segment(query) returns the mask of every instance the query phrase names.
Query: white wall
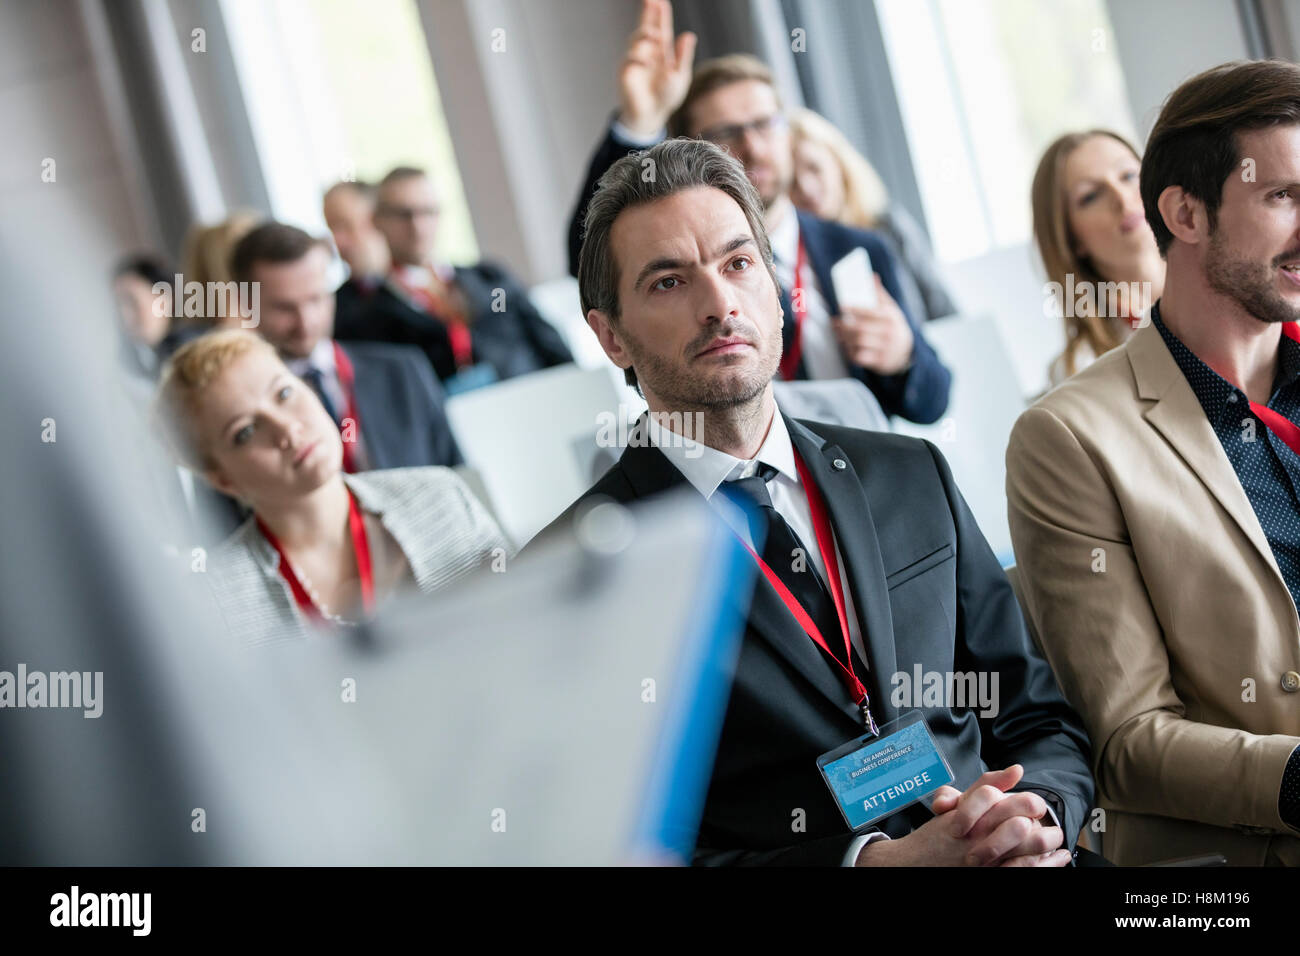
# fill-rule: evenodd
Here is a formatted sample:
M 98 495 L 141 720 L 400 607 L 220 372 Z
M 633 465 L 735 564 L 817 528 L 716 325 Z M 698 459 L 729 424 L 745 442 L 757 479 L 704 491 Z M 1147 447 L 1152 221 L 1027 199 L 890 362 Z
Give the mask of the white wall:
M 1236 4 L 1228 0 L 1107 0 L 1107 6 L 1136 126 L 1144 140 L 1154 123 L 1164 99 L 1184 80 L 1217 64 L 1247 57 L 1246 42 Z
M 117 114 L 103 98 L 95 56 L 76 0 L 52 0 L 42 3 L 7 3 L 0 6 L 0 129 L 4 130 L 5 146 L 0 152 L 0 232 L 6 248 L 26 250 L 33 260 L 64 264 L 82 274 L 101 275 L 107 306 L 111 263 L 123 252 L 144 244 L 150 228 L 141 203 L 131 201 L 137 187 L 123 171 L 109 117 Z M 42 164 L 46 158 L 54 160 L 54 182 L 42 182 Z M 104 324 L 111 327 L 111 314 L 105 311 Z
M 1106 0 L 1134 122 L 1143 138 L 1148 134 L 1166 97 L 1185 79 L 1216 64 L 1247 56 L 1246 43 L 1235 4 L 1228 0 Z M 1044 278 L 1032 242 L 949 266 L 949 277 L 964 312 L 994 316 L 1016 369 L 1025 396 L 1034 396 L 1046 387 L 1048 366 L 1065 345 L 1061 320 L 1044 316 Z M 1300 0 L 1291 0 L 1293 22 L 1300 23 Z M 1025 183 L 1026 203 L 1030 187 Z
M 484 256 L 505 259 L 530 283 L 567 275 L 567 222 L 591 154 L 617 101 L 616 73 L 626 42 L 638 19 L 640 0 L 420 0 L 421 14 L 478 241 Z M 492 41 L 496 29 L 504 30 L 505 51 L 493 52 Z

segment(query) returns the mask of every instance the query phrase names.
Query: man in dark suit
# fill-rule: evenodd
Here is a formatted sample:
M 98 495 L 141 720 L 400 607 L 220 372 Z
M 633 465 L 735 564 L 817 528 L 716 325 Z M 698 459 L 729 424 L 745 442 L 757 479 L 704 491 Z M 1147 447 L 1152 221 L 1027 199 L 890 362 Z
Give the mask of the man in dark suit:
M 450 394 L 572 361 L 572 357 L 561 336 L 532 305 L 523 286 L 502 267 L 485 261 L 472 266 L 453 266 L 433 260 L 440 205 L 434 184 L 422 170 L 400 167 L 388 173 L 379 185 L 373 221 L 389 245 L 393 267 L 385 282 L 374 290 L 357 316 L 339 324 L 335 334 L 344 340 L 363 339 L 418 345 Z
M 323 213 L 340 258 L 348 265 L 349 275 L 335 291 L 335 326 L 363 330 L 365 312 L 372 297 L 382 284 L 391 267 L 390 255 L 385 239 L 375 226 L 373 219 L 377 192 L 374 185 L 360 181 L 341 181 L 328 188 L 323 197 Z
M 370 342 L 341 345 L 331 337 L 335 305 L 328 281 L 329 252 L 324 242 L 297 228 L 270 221 L 252 230 L 232 251 L 232 272 L 238 281 L 259 282 L 258 331 L 275 346 L 291 370 L 312 387 L 340 428 L 344 438 L 344 466 L 348 471 L 426 465 L 454 466 L 463 462 L 444 411 L 444 393 L 420 353 L 414 348 Z
M 788 195 L 794 179 L 789 132 L 770 70 L 756 58 L 738 53 L 704 62 L 692 73 L 695 35 L 686 32 L 674 40 L 669 0 L 646 0 L 641 23 L 633 35 L 620 72 L 620 110 L 592 160 L 569 230 L 570 270 L 576 275 L 586 206 L 602 174 L 618 159 L 662 140 L 666 135 L 710 139 L 740 159 L 760 196 L 771 241 L 786 320 L 783 331 L 785 360 L 780 369 L 782 379 L 858 378 L 873 391 L 886 413 L 921 423 L 937 422 L 947 408 L 951 376 L 919 331 L 920 316 L 907 314 L 906 303 L 920 301 L 919 291 L 886 239 L 878 234 L 827 221 L 795 209 Z M 876 276 L 879 302 L 876 308 L 841 307 L 831 279 L 831 267 L 855 248 L 866 249 Z
M 1092 798 L 1086 736 L 1025 629 L 1014 594 L 936 448 L 918 439 L 785 419 L 776 409 L 771 382 L 782 354 L 782 312 L 757 193 L 738 162 L 709 142 L 674 138 L 649 150 L 657 175 L 645 180 L 639 156 L 616 162 L 590 206 L 579 272 L 583 308 L 606 353 L 641 389 L 651 411 L 617 464 L 585 495 L 632 503 L 690 483 L 707 498 L 745 501 L 764 526 L 732 525 L 779 580 L 758 576 L 696 845 L 700 863 L 949 864 L 1065 865 Z M 878 726 L 920 710 L 953 770 L 956 786 L 885 819 L 872 833 L 849 831 L 816 767 L 816 758 L 861 735 L 866 721 Z M 965 674 L 993 692 L 978 705 L 952 690 Z M 947 682 L 947 694 L 911 686 L 914 677 Z M 578 503 L 549 529 L 568 527 Z M 687 421 L 700 424 L 685 441 L 678 430 Z

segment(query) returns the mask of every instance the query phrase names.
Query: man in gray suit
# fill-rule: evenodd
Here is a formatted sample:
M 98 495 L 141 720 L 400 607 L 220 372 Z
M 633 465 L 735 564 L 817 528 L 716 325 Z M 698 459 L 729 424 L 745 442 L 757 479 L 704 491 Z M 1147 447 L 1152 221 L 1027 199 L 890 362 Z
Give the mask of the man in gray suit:
M 345 469 L 351 472 L 373 469 L 429 465 L 456 466 L 463 460 L 444 411 L 445 395 L 423 355 L 413 346 L 371 342 L 340 343 L 332 338 L 336 302 L 328 281 L 329 252 L 324 242 L 295 227 L 268 221 L 247 234 L 232 251 L 232 272 L 238 281 L 260 282 L 258 331 L 277 348 L 288 367 L 311 386 L 345 435 Z

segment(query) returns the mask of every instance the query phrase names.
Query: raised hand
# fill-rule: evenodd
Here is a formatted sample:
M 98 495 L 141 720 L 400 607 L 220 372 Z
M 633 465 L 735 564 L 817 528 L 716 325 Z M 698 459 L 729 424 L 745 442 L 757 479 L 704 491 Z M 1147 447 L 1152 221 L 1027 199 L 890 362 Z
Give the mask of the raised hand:
M 692 32 L 684 32 L 674 40 L 672 7 L 668 0 L 644 0 L 641 18 L 637 29 L 630 37 L 626 54 L 619 70 L 620 112 L 619 121 L 632 132 L 644 136 L 651 136 L 666 125 L 668 119 L 684 99 L 691 80 L 697 37 Z

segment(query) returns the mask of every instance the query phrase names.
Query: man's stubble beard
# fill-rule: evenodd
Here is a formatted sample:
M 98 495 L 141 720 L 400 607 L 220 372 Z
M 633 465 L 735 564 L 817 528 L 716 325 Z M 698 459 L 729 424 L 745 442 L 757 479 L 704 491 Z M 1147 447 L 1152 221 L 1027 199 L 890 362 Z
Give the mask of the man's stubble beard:
M 1221 230 L 1216 228 L 1211 234 L 1206 263 L 1206 280 L 1215 291 L 1233 300 L 1252 316 L 1262 322 L 1275 323 L 1300 321 L 1300 309 L 1290 303 L 1273 287 L 1270 268 L 1253 261 L 1235 258 L 1231 254 Z
M 765 350 L 760 352 L 759 361 L 738 378 L 728 377 L 721 381 L 712 376 L 705 378 L 693 373 L 689 365 L 681 365 L 648 354 L 624 332 L 626 343 L 639 354 L 633 354 L 633 364 L 639 381 L 648 386 L 664 405 L 666 411 L 716 411 L 736 408 L 753 402 L 760 397 L 775 375 L 780 359 L 780 339 L 771 340 Z M 747 325 L 730 324 L 719 326 L 708 335 L 710 339 L 739 334 L 754 341 L 753 328 Z

